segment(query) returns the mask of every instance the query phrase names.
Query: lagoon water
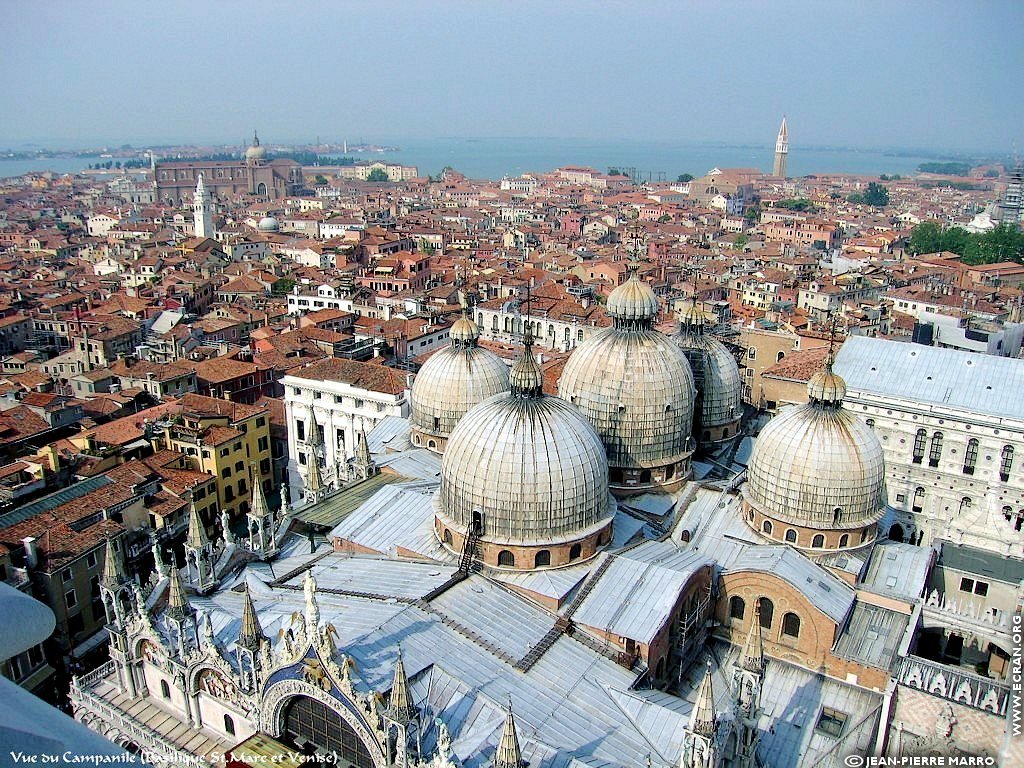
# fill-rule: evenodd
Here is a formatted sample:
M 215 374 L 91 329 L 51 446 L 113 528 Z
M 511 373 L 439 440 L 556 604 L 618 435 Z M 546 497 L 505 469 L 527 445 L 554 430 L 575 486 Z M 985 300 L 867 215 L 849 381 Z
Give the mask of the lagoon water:
M 606 140 L 554 138 L 453 138 L 393 140 L 389 143 L 400 148 L 397 152 L 368 152 L 351 155 L 358 160 L 382 160 L 418 166 L 421 175 L 438 173 L 447 165 L 472 178 L 492 179 L 529 172 L 545 172 L 561 166 L 580 165 L 606 171 L 610 168 L 634 168 L 641 179 L 672 180 L 685 172 L 698 177 L 713 168 L 755 168 L 771 171 L 774 145 L 704 144 L 676 141 Z M 937 153 L 920 153 L 872 149 L 810 147 L 791 146 L 788 163 L 789 176 L 801 176 L 818 173 L 883 174 L 912 174 L 919 163 L 937 158 Z M 0 160 L 0 177 L 15 176 L 34 171 L 78 172 L 101 159 L 72 157 L 25 160 Z

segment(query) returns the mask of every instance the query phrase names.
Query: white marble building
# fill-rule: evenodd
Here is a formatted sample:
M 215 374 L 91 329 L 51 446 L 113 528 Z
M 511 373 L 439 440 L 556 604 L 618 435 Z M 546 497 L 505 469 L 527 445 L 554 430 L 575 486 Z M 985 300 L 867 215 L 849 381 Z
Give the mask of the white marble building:
M 889 537 L 929 546 L 939 539 L 965 544 L 999 554 L 1022 556 L 1024 547 L 1024 361 L 864 337 L 851 337 L 844 343 L 834 367 L 848 382 L 847 404 L 850 409 L 868 421 L 880 439 L 885 455 L 888 502 L 895 511 Z
M 332 358 L 321 361 L 282 379 L 288 428 L 289 486 L 292 502 L 301 499 L 305 487 L 309 463 L 316 454 L 322 468 L 323 481 L 329 484 L 337 479 L 340 468 L 355 454 L 360 432 L 369 433 L 375 425 L 388 416 L 408 417 L 409 413 L 409 396 L 405 373 L 381 365 Z

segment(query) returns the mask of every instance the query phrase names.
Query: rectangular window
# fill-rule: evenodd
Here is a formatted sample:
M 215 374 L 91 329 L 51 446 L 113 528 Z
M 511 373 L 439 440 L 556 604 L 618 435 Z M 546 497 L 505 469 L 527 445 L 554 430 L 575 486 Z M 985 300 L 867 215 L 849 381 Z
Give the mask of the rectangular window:
M 259 437 L 258 440 L 258 450 L 262 452 L 267 450 L 269 445 L 268 437 Z
M 823 707 L 816 726 L 816 730 L 836 738 L 842 735 L 847 718 L 847 714 L 828 707 Z
M 229 449 L 225 448 L 224 448 L 220 450 L 220 456 L 223 457 L 227 457 L 229 454 Z
M 90 552 L 87 557 L 87 567 L 92 568 L 96 566 L 97 562 L 96 552 Z
M 298 456 L 299 464 L 303 466 L 307 465 L 307 458 L 305 453 L 299 453 Z
M 65 583 L 71 580 L 72 576 L 72 570 L 69 568 L 63 570 L 62 575 L 62 582 Z
M 77 604 L 77 597 L 75 591 L 72 589 L 65 593 L 65 602 L 68 609 L 74 608 Z
M 256 427 L 261 427 L 265 426 L 266 422 L 265 417 L 259 416 L 261 417 L 257 417 L 255 423 Z
M 305 440 L 305 423 L 302 421 L 296 421 L 296 428 L 297 438 L 300 442 Z
M 976 581 L 974 587 L 974 594 L 983 597 L 987 596 L 989 585 L 987 582 Z
M 974 586 L 974 580 L 969 578 L 963 577 L 961 580 L 959 589 L 960 591 L 969 593 L 973 592 Z

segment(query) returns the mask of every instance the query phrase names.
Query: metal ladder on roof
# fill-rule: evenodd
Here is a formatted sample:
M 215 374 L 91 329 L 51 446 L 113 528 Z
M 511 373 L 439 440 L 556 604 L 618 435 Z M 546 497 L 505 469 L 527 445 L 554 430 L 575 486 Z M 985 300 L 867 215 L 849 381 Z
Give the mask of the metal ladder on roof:
M 458 568 L 460 572 L 467 574 L 479 570 L 479 531 L 472 526 L 467 530 L 467 535 L 464 541 Z

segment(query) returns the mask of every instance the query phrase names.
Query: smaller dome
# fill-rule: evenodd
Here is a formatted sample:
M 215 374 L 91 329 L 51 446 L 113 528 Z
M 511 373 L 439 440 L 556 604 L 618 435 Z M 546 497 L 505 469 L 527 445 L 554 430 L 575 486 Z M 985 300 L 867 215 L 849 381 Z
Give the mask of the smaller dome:
M 449 331 L 449 337 L 451 341 L 466 342 L 471 342 L 475 341 L 479 338 L 480 332 L 479 328 L 475 322 L 464 313 L 451 327 Z
M 531 345 L 528 340 L 523 354 L 512 367 L 510 375 L 510 384 L 513 395 L 539 396 L 542 390 L 543 376 L 539 365 L 533 355 Z
M 810 378 L 807 388 L 809 399 L 813 402 L 818 402 L 833 405 L 840 405 L 846 394 L 847 387 L 844 379 L 833 371 L 831 361 L 829 361 L 823 370 L 817 372 Z
M 253 141 L 252 145 L 247 148 L 245 155 L 246 161 L 259 160 L 263 160 L 266 156 L 266 152 L 265 148 L 261 146 L 258 136 L 254 133 Z
M 266 216 L 260 220 L 257 226 L 260 231 L 275 232 L 279 230 L 279 224 L 276 218 L 270 216 Z
M 615 319 L 626 321 L 643 321 L 652 320 L 657 317 L 659 309 L 658 298 L 649 284 L 639 279 L 634 269 L 629 279 L 611 292 L 607 301 L 606 310 L 608 314 Z

